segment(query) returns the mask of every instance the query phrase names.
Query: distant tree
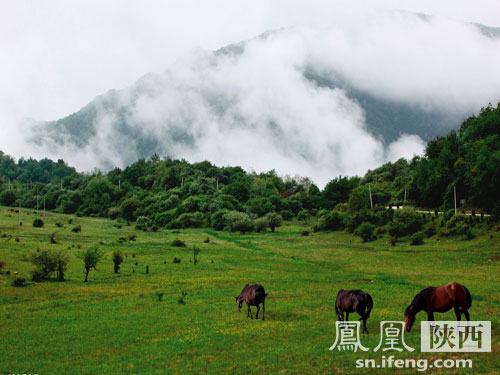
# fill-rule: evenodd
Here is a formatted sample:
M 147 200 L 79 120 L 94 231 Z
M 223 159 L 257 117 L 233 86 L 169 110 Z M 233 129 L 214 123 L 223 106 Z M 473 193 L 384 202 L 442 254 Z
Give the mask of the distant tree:
M 362 238 L 363 242 L 365 242 L 370 241 L 375 239 L 374 230 L 375 232 L 376 225 L 367 222 L 363 222 L 355 231 L 354 233 L 360 237 Z
M 297 218 L 297 219 L 303 221 L 305 225 L 306 223 L 307 225 L 307 221 L 309 217 L 309 211 L 307 210 L 302 210 L 298 213 Z
M 0 193 L 0 204 L 6 206 L 13 206 L 16 201 L 17 198 L 16 195 L 13 190 L 4 190 L 4 191 Z
M 358 187 L 354 189 L 350 192 L 349 197 L 348 203 L 349 211 L 352 214 L 357 212 L 363 209 L 370 207 L 369 195 L 367 194 L 365 190 Z
M 120 268 L 120 266 L 123 261 L 123 257 L 121 252 L 119 251 L 115 251 L 113 254 L 114 269 L 114 273 L 118 273 Z
M 265 217 L 269 224 L 269 227 L 273 233 L 275 230 L 275 228 L 282 226 L 283 222 L 283 220 L 282 216 L 276 213 L 268 213 Z
M 82 258 L 84 262 L 85 276 L 85 278 L 84 282 L 88 282 L 88 275 L 91 269 L 96 269 L 96 267 L 99 262 L 103 257 L 103 252 L 95 245 L 93 245 L 82 254 Z
M 229 232 L 239 231 L 243 234 L 252 231 L 253 227 L 252 221 L 248 215 L 244 213 L 236 211 L 229 211 L 224 214 L 224 218 L 225 226 Z
M 121 209 L 122 215 L 125 219 L 133 221 L 136 217 L 138 209 L 141 207 L 141 203 L 135 196 L 124 200 L 121 205 Z
M 339 203 L 344 203 L 348 201 L 351 193 L 353 189 L 357 187 L 359 183 L 359 177 L 344 177 L 340 176 L 336 178 L 331 180 L 325 187 L 322 193 L 323 199 L 328 204 L 328 208 L 332 208 Z
M 69 255 L 62 251 L 59 251 L 54 253 L 55 260 L 56 262 L 56 266 L 57 280 L 60 281 L 64 281 L 65 279 L 65 273 L 70 259 Z

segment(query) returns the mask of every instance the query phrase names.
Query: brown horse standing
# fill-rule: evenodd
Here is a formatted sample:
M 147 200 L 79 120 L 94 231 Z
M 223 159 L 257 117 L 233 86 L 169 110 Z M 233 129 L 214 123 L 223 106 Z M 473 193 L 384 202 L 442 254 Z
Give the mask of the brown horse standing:
M 261 302 L 263 311 L 262 316 L 263 321 L 265 317 L 265 299 L 268 295 L 260 284 L 256 284 L 252 285 L 246 284 L 239 296 L 235 297 L 238 308 L 238 312 L 240 312 L 244 300 L 248 307 L 247 317 L 250 316 L 253 320 L 253 315 L 250 306 L 256 306 L 257 308 L 256 319 L 258 319 L 258 314 L 260 310 L 260 306 Z
M 434 312 L 447 312 L 453 307 L 456 315 L 457 321 L 461 321 L 461 312 L 469 322 L 470 318 L 468 310 L 471 306 L 472 300 L 471 295 L 467 288 L 460 284 L 454 282 L 443 286 L 435 287 L 427 287 L 414 297 L 413 301 L 406 309 L 404 313 L 405 319 L 405 329 L 409 333 L 415 320 L 415 315 L 420 311 L 427 311 L 427 320 L 434 321 Z
M 344 311 L 345 313 L 345 321 L 348 321 L 349 313 L 355 312 L 359 314 L 363 323 L 363 333 L 368 333 L 366 322 L 370 315 L 370 313 L 373 307 L 373 301 L 371 296 L 361 290 L 346 290 L 340 289 L 337 295 L 335 305 L 335 310 L 338 317 L 339 321 L 344 321 Z

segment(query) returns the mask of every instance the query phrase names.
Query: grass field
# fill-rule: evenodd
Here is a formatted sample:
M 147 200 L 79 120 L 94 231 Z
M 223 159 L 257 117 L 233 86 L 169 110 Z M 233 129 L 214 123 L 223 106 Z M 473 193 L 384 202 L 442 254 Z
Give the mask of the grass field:
M 500 374 L 500 341 L 498 328 L 500 321 L 500 232 L 483 227 L 475 230 L 476 239 L 467 240 L 433 237 L 420 246 L 411 246 L 405 238 L 394 247 L 389 246 L 387 236 L 370 243 L 362 243 L 360 239 L 344 232 L 300 234 L 306 228 L 299 224 L 289 224 L 277 229 L 276 233 L 228 234 L 207 229 L 149 232 L 136 231 L 133 226 L 115 227 L 116 221 L 93 219 L 47 213 L 44 228 L 33 228 L 34 213 L 22 212 L 23 226 L 18 226 L 18 216 L 0 207 L 0 261 L 6 262 L 0 277 L 0 373 L 65 374 L 204 374 L 336 374 L 369 373 L 385 374 L 418 373 L 414 370 L 383 369 L 361 370 L 354 368 L 357 358 L 382 358 L 380 353 L 341 352 L 328 350 L 335 340 L 335 323 L 334 300 L 338 290 L 360 288 L 373 295 L 374 306 L 368 325 L 369 334 L 362 337 L 362 344 L 373 349 L 379 342 L 379 322 L 383 320 L 403 320 L 403 310 L 421 288 L 457 281 L 467 286 L 472 295 L 471 319 L 492 321 L 492 353 L 420 353 L 419 321 L 425 319 L 424 313 L 419 314 L 413 330 L 404 337 L 417 352 L 394 353 L 397 358 L 472 358 L 474 369 L 432 370 L 431 373 L 481 374 Z M 29 282 L 26 287 L 12 287 L 14 273 L 27 278 L 34 267 L 29 258 L 38 249 L 66 249 L 71 256 L 65 282 L 48 281 L 40 283 Z M 265 321 L 247 319 L 245 312 L 238 313 L 234 299 L 246 283 L 261 283 L 268 293 Z M 91 271 L 88 283 L 84 283 L 83 261 L 77 256 L 92 244 L 97 244 L 106 253 L 96 270 Z M 113 274 L 112 252 L 121 249 L 125 258 L 119 274 Z M 201 249 L 199 264 L 192 263 L 193 245 Z M 455 320 L 454 312 L 435 315 L 439 320 Z M 186 249 L 170 246 L 173 239 L 186 241 Z M 137 240 L 120 243 L 119 238 L 137 234 Z M 54 231 L 57 244 L 50 244 L 49 237 Z M 83 231 L 75 233 L 70 230 L 80 224 Z M 181 263 L 173 263 L 173 257 L 181 258 Z

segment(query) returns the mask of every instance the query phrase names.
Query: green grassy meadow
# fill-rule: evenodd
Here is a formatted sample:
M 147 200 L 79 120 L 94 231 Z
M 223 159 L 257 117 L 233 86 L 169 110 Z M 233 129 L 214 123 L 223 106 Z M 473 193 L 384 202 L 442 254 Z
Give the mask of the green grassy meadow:
M 475 230 L 476 238 L 471 240 L 433 237 L 420 246 L 409 246 L 409 239 L 403 239 L 393 248 L 388 243 L 388 235 L 369 243 L 344 232 L 316 233 L 299 223 L 288 223 L 274 232 L 239 234 L 200 229 L 173 231 L 141 232 L 123 223 L 122 229 L 116 227 L 117 221 L 46 213 L 44 228 L 33 228 L 33 211 L 22 210 L 22 226 L 18 226 L 18 215 L 0 207 L 0 261 L 5 262 L 0 278 L 0 373 L 63 374 L 283 374 L 419 373 L 415 370 L 382 369 L 359 370 L 354 367 L 357 358 L 381 359 L 381 353 L 328 351 L 335 340 L 335 320 L 334 300 L 339 289 L 362 289 L 373 296 L 374 306 L 368 325 L 369 335 L 362 335 L 362 344 L 373 349 L 379 342 L 379 322 L 383 320 L 403 320 L 403 311 L 419 291 L 429 285 L 437 286 L 456 281 L 467 286 L 472 295 L 471 320 L 492 320 L 492 353 L 420 353 L 420 321 L 426 318 L 424 313 L 419 314 L 412 332 L 405 336 L 406 342 L 417 349 L 415 353 L 395 353 L 396 358 L 473 358 L 474 369 L 431 369 L 428 373 L 467 374 L 500 374 L 500 368 L 500 232 L 494 227 L 488 232 L 485 225 Z M 31 281 L 24 287 L 12 287 L 14 272 L 28 279 L 34 266 L 28 259 L 38 249 L 66 249 L 71 256 L 65 282 L 49 281 L 35 283 Z M 266 321 L 247 319 L 245 306 L 239 314 L 234 299 L 246 283 L 261 283 L 270 295 L 266 301 Z M 92 244 L 97 244 L 106 254 L 96 269 L 89 272 L 89 283 L 84 283 L 83 262 L 78 256 Z M 125 257 L 119 274 L 113 274 L 112 252 L 120 249 Z M 198 265 L 192 262 L 193 245 L 201 249 Z M 453 311 L 435 316 L 440 320 L 455 320 Z M 181 239 L 188 245 L 184 248 L 170 246 L 173 239 Z M 137 234 L 136 240 L 120 243 L 119 238 Z M 49 237 L 54 231 L 57 244 L 50 244 Z M 71 232 L 76 225 L 81 225 L 81 233 Z M 300 235 L 305 228 L 310 230 L 310 236 Z M 173 257 L 181 258 L 181 263 L 173 263 Z M 184 293 L 184 303 L 178 303 Z

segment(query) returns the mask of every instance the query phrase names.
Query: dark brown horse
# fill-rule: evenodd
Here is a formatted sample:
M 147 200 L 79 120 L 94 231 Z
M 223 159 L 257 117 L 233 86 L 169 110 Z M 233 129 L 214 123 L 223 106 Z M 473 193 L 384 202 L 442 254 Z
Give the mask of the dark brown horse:
M 369 317 L 373 306 L 373 301 L 371 296 L 361 290 L 345 290 L 341 289 L 337 295 L 335 305 L 335 310 L 338 317 L 339 321 L 344 321 L 344 311 L 345 313 L 345 321 L 348 321 L 348 317 L 349 313 L 355 312 L 359 314 L 363 323 L 363 333 L 368 333 L 366 326 L 366 321 Z
M 260 310 L 260 306 L 261 302 L 263 311 L 262 316 L 263 321 L 265 317 L 265 299 L 268 295 L 260 284 L 256 284 L 252 285 L 247 284 L 243 289 L 239 296 L 235 297 L 238 308 L 238 312 L 240 313 L 243 302 L 247 303 L 248 308 L 247 317 L 250 316 L 253 320 L 253 315 L 250 306 L 256 306 L 257 308 L 256 319 L 258 319 L 258 315 Z
M 415 320 L 415 316 L 419 311 L 423 311 L 427 312 L 427 320 L 434 321 L 434 312 L 447 312 L 453 307 L 456 315 L 457 321 L 461 321 L 461 312 L 469 322 L 470 318 L 468 310 L 471 306 L 472 300 L 471 295 L 467 288 L 460 284 L 454 282 L 443 286 L 435 287 L 427 287 L 414 297 L 413 301 L 406 309 L 404 313 L 405 319 L 405 329 L 409 333 Z

